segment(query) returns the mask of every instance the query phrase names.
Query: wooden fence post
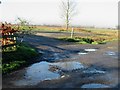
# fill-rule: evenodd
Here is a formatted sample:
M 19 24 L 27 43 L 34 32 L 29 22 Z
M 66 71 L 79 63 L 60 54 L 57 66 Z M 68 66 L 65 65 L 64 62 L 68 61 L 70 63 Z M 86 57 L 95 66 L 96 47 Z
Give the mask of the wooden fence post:
M 73 38 L 74 30 L 74 28 L 72 28 L 71 34 L 71 38 Z

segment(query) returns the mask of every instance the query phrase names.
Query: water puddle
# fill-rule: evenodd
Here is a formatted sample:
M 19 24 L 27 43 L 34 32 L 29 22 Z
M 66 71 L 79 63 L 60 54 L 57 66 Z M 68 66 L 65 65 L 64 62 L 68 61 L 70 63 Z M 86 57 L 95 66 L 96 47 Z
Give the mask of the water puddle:
M 80 52 L 77 54 L 81 55 L 85 55 L 89 53 L 84 52 Z
M 92 83 L 90 84 L 85 84 L 80 88 L 110 88 L 110 86 L 103 84 Z
M 89 52 L 96 51 L 98 50 L 96 49 L 84 49 L 84 50 Z
M 106 55 L 115 56 L 116 54 L 116 53 L 111 51 L 107 51 L 106 54 Z
M 98 70 L 93 68 L 94 69 L 88 69 L 83 71 L 83 73 L 90 74 L 105 74 L 105 71 Z
M 96 49 L 84 49 L 79 52 L 77 53 L 80 55 L 85 55 L 89 53 L 89 52 L 93 52 L 98 50 Z
M 60 74 L 58 73 L 53 72 L 49 71 L 49 63 L 44 61 L 39 63 L 34 64 L 27 69 L 23 80 L 16 81 L 15 84 L 15 85 L 19 86 L 28 85 L 35 85 L 41 81 L 48 80 L 56 79 L 60 78 Z
M 36 85 L 40 82 L 46 80 L 50 80 L 63 78 L 66 76 L 64 75 L 60 75 L 61 70 L 69 71 L 74 70 L 85 68 L 84 67 L 81 63 L 72 61 L 73 62 L 62 62 L 54 63 L 50 63 L 43 61 L 42 62 L 34 64 L 26 69 L 26 72 L 23 78 L 23 79 L 15 81 L 15 85 L 18 86 L 32 85 Z M 55 68 L 56 67 L 58 68 Z
M 119 59 L 118 58 L 118 53 L 110 51 L 107 51 L 107 53 L 106 51 L 104 55 L 107 55 L 112 57 L 113 58 Z

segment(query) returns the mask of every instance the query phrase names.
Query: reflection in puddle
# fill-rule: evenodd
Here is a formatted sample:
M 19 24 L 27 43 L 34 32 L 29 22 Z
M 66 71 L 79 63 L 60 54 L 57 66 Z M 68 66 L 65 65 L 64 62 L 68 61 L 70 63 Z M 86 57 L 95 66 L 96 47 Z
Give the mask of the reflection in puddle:
M 110 88 L 110 86 L 103 84 L 99 84 L 94 83 L 90 84 L 86 84 L 81 87 L 82 88 Z
M 97 49 L 83 49 L 86 51 L 90 51 L 88 52 L 93 51 L 97 51 Z
M 80 55 L 84 55 L 89 54 L 84 52 L 79 52 L 78 54 Z
M 62 62 L 54 63 L 50 64 L 53 65 L 61 69 L 62 70 L 66 71 L 70 71 L 79 69 L 83 69 L 84 67 L 81 63 L 73 61 L 71 62 Z
M 14 83 L 18 86 L 25 85 L 35 85 L 41 81 L 46 80 L 48 80 L 57 79 L 61 76 L 57 73 L 49 71 L 49 63 L 45 62 L 42 62 L 34 64 L 27 69 L 25 76 L 23 80 L 20 80 Z

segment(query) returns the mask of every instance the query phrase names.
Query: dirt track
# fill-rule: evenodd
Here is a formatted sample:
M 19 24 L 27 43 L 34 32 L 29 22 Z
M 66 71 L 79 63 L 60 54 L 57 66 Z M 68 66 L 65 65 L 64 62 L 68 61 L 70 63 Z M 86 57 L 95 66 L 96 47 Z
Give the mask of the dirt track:
M 105 84 L 111 87 L 116 87 L 119 85 L 118 78 L 118 67 L 119 69 L 118 62 L 118 54 L 119 56 L 118 49 L 118 42 L 116 41 L 110 42 L 106 44 L 100 45 L 93 45 L 85 44 L 87 45 L 82 44 L 78 44 L 67 42 L 62 41 L 54 39 L 55 38 L 49 38 L 51 37 L 49 32 L 49 35 L 44 33 L 45 34 L 37 34 L 38 36 L 32 35 L 29 36 L 25 36 L 24 40 L 37 48 L 43 55 L 40 59 L 40 61 L 57 62 L 61 62 L 76 61 L 81 63 L 89 68 L 94 68 L 100 70 L 105 71 L 105 74 L 82 74 L 80 70 L 71 72 L 66 72 L 64 73 L 70 76 L 68 77 L 52 80 L 47 80 L 40 82 L 36 85 L 30 86 L 32 85 L 24 86 L 18 86 L 14 85 L 13 81 L 19 80 L 23 77 L 26 71 L 24 69 L 11 73 L 9 76 L 3 77 L 3 88 L 9 87 L 7 88 L 18 87 L 25 87 L 44 88 L 79 88 L 84 84 L 92 83 L 96 83 Z M 77 53 L 85 49 L 97 49 L 97 51 L 93 52 L 88 52 L 88 54 L 84 55 L 80 55 Z M 109 52 L 115 53 L 113 55 L 110 53 L 110 55 L 108 55 Z M 55 36 L 53 33 L 52 36 Z M 42 35 L 40 36 L 38 35 Z

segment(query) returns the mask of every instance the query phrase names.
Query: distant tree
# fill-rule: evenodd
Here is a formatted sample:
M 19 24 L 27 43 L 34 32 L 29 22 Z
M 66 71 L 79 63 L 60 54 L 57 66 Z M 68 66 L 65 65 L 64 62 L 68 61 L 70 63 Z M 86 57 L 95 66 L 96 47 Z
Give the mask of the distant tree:
M 74 16 L 75 16 L 77 12 L 76 9 L 76 5 L 77 5 L 75 1 L 76 0 L 62 0 L 60 5 L 61 13 L 61 17 L 65 22 L 66 30 L 68 30 L 70 24 L 73 17 Z

